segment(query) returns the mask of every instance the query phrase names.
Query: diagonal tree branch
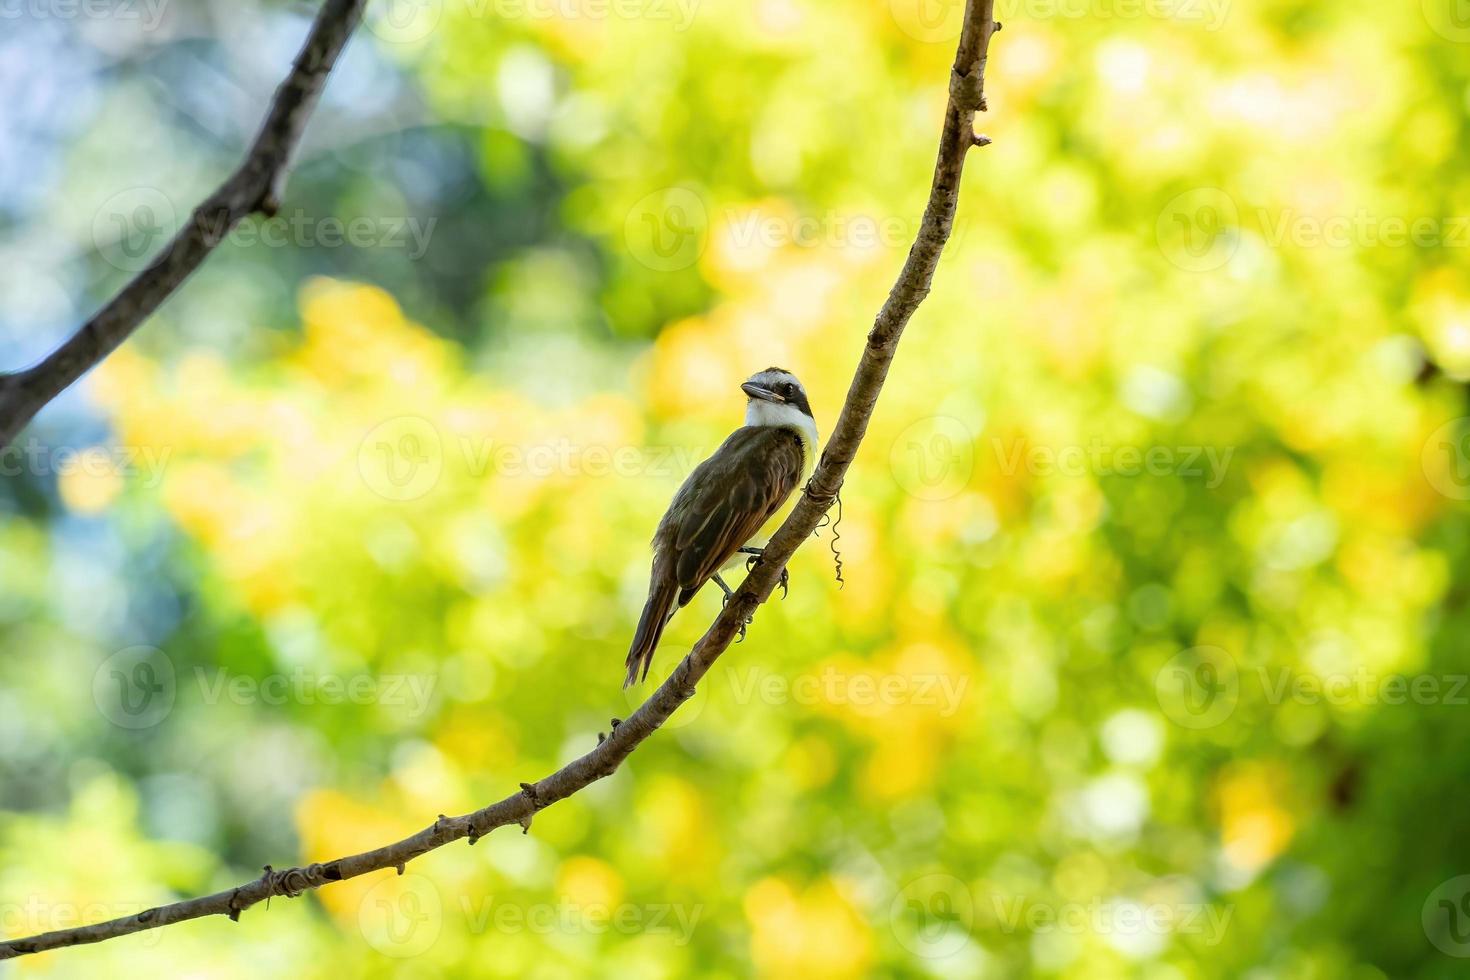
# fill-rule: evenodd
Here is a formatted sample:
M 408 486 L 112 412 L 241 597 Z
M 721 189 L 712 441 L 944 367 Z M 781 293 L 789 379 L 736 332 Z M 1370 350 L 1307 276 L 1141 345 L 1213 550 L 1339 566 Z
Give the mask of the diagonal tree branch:
M 279 208 L 290 161 L 326 79 L 362 15 L 367 0 L 325 0 L 290 71 L 278 88 L 266 117 L 241 166 L 210 197 L 200 204 L 166 247 L 114 297 L 58 349 L 31 368 L 12 374 L 0 374 L 0 449 L 4 449 L 39 410 L 119 346 L 145 320 L 195 271 L 236 225 L 255 211 L 273 217 Z
M 62 947 L 96 942 L 216 913 L 238 918 L 241 911 L 273 896 L 293 897 L 332 882 L 394 867 L 401 873 L 408 861 L 463 837 L 472 843 L 495 828 L 517 823 L 528 831 L 535 812 L 609 775 L 695 692 L 695 686 L 732 642 L 740 625 L 770 596 L 781 570 L 799 545 L 809 538 L 834 500 L 864 435 L 905 326 L 926 295 L 955 216 L 961 172 L 968 148 L 990 142 L 972 131 L 975 113 L 984 107 L 984 73 L 990 38 L 999 27 L 993 20 L 994 0 L 968 0 L 929 199 L 919 232 L 897 280 L 874 323 L 834 431 L 813 476 L 792 513 L 767 545 L 764 555 L 706 633 L 657 690 L 591 752 L 497 803 L 461 817 L 443 817 L 415 835 L 380 848 L 320 864 L 278 872 L 267 867 L 264 876 L 234 889 L 157 908 L 105 922 L 0 943 L 0 960 Z

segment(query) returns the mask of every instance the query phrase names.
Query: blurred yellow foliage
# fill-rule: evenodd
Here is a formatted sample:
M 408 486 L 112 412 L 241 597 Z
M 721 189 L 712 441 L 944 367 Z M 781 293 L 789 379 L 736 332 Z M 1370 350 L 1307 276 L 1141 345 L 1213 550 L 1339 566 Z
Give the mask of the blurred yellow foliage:
M 801 889 L 782 879 L 768 878 L 755 882 L 744 894 L 744 910 L 752 930 L 752 953 L 757 968 L 764 976 L 783 977 L 845 978 L 867 976 L 873 954 L 866 924 L 833 880 L 822 879 Z

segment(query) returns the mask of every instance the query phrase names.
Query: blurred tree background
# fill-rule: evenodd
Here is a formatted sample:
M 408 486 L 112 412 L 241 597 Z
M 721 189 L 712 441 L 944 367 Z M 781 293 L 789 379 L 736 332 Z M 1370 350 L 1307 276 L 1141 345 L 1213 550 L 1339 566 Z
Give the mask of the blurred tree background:
M 1366 978 L 1462 976 L 1470 945 L 1470 850 L 1461 827 L 1470 775 L 1470 530 L 1465 378 L 1470 377 L 1470 21 L 1459 1 L 1002 0 L 989 82 L 991 146 L 970 159 L 956 235 L 903 347 L 844 495 L 839 591 L 826 529 L 794 559 L 790 599 L 769 604 L 688 705 L 615 776 L 513 830 L 296 901 L 7 964 L 13 976 L 169 975 Z M 276 866 L 357 852 L 492 800 L 585 751 L 650 688 L 619 692 L 622 659 L 647 586 L 647 538 L 678 481 L 741 417 L 740 380 L 774 362 L 804 378 L 827 433 L 871 322 L 913 236 L 928 186 L 962 5 L 934 0 L 386 0 L 375 2 L 313 118 L 279 219 L 248 222 L 123 350 L 44 413 L 0 463 L 0 935 L 23 936 L 223 888 Z M 34 361 L 118 287 L 238 160 L 315 9 L 305 4 L 31 0 L 1 10 L 0 366 Z M 661 678 L 719 609 L 707 593 L 676 619 L 653 670 Z

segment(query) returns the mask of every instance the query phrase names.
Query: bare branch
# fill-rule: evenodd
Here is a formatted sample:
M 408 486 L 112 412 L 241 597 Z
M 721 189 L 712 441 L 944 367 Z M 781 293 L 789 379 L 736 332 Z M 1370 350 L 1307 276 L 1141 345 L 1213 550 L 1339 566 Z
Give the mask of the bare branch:
M 240 221 L 256 211 L 270 217 L 278 211 L 290 161 L 327 77 L 361 17 L 366 0 L 325 0 L 289 74 L 277 89 L 266 118 L 239 169 L 199 206 L 160 254 L 57 350 L 29 369 L 13 374 L 0 374 L 0 449 L 5 448 L 40 409 L 113 351 L 187 279 Z
M 223 914 L 236 919 L 241 911 L 272 896 L 295 896 L 328 883 L 390 868 L 401 870 L 408 861 L 462 837 L 474 842 L 495 828 L 518 823 L 527 831 L 535 812 L 607 776 L 696 692 L 694 687 L 732 642 L 741 623 L 769 597 L 789 557 L 812 533 L 833 502 L 864 435 L 903 330 L 928 291 L 938 260 L 952 229 L 964 159 L 975 140 L 972 120 L 984 102 L 983 75 L 990 39 L 997 26 L 993 21 L 994 0 L 968 0 L 930 195 L 919 232 L 897 280 L 876 319 L 834 431 L 813 476 L 794 510 L 766 547 L 764 555 L 706 633 L 651 697 L 587 754 L 515 794 L 471 814 L 439 820 L 411 837 L 365 853 L 282 872 L 271 871 L 233 890 L 157 908 L 107 922 L 0 943 L 0 960 L 65 946 L 91 943 L 208 915 Z

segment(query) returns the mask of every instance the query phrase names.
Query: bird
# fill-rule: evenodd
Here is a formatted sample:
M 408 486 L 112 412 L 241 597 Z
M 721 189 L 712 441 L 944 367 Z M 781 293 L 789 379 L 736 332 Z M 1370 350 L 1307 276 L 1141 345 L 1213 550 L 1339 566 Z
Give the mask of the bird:
M 711 578 L 722 589 L 726 602 L 734 594 L 719 573 L 740 564 L 758 562 L 768 535 L 764 529 L 798 485 L 804 483 L 814 469 L 819 434 L 805 388 L 791 371 L 772 366 L 753 375 L 740 386 L 747 398 L 744 422 L 681 485 L 652 537 L 653 557 L 648 595 L 627 655 L 624 688 L 646 677 L 661 635 L 675 612 L 686 605 Z

